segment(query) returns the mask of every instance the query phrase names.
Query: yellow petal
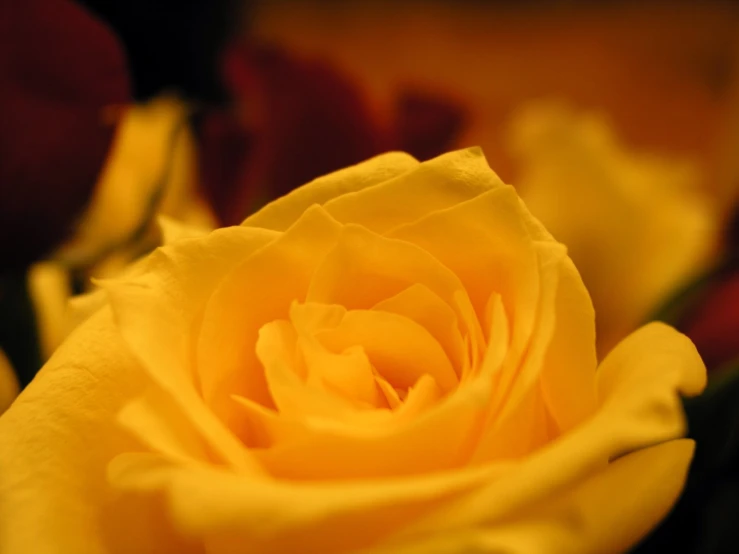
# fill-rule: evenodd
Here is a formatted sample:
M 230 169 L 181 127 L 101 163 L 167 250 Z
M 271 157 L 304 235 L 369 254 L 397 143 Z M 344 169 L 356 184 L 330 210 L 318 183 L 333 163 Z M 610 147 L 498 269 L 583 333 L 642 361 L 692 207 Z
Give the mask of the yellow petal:
M 320 416 L 340 418 L 353 411 L 353 405 L 350 400 L 330 393 L 323 387 L 310 386 L 306 381 L 294 368 L 297 345 L 297 334 L 291 326 L 282 321 L 275 321 L 265 325 L 260 329 L 256 347 L 256 353 L 262 366 L 258 370 L 264 373 L 264 377 L 274 404 L 280 415 L 298 417 Z M 292 339 L 292 344 L 285 344 Z M 290 332 L 291 336 L 287 335 L 286 331 Z
M 337 220 L 346 224 L 352 223 L 361 225 L 383 235 L 394 227 L 411 222 L 435 211 L 442 210 L 499 187 L 502 183 L 488 165 L 480 148 L 469 148 L 464 150 L 447 153 L 418 165 L 412 170 L 372 187 L 339 196 L 326 203 L 325 208 Z
M 131 277 L 102 283 L 108 294 L 123 338 L 154 381 L 178 403 L 181 411 L 209 442 L 211 447 L 227 462 L 239 467 L 251 466 L 244 447 L 204 403 L 198 389 L 197 376 L 193 352 L 202 310 L 217 282 L 250 253 L 273 240 L 275 233 L 268 230 L 232 227 L 215 231 L 203 239 L 189 239 L 159 249 L 146 259 L 147 271 Z
M 655 426 L 652 430 L 648 424 L 652 419 L 645 417 L 638 429 L 638 434 L 646 436 L 653 430 L 655 434 L 668 438 L 671 432 L 678 435 L 684 432 L 685 424 L 679 399 L 671 393 L 675 390 L 683 396 L 696 396 L 705 388 L 707 379 L 705 367 L 695 347 L 689 338 L 669 326 L 659 322 L 654 322 L 640 328 L 620 343 L 609 354 L 599 367 L 597 377 L 599 400 L 607 412 L 612 410 L 635 411 L 642 409 L 655 391 L 662 391 L 661 403 L 671 408 L 664 413 L 671 416 L 653 420 Z
M 84 265 L 126 243 L 138 232 L 147 228 L 165 196 L 184 197 L 183 191 L 191 186 L 194 173 L 191 138 L 186 131 L 187 111 L 183 103 L 173 98 L 162 97 L 147 104 L 130 108 L 125 113 L 108 161 L 97 185 L 92 200 L 73 238 L 58 253 L 59 257 L 75 265 Z
M 494 466 L 444 474 L 421 476 L 413 475 L 400 479 L 337 483 L 294 483 L 257 481 L 213 468 L 189 468 L 165 466 L 150 457 L 121 456 L 112 468 L 114 476 L 125 476 L 125 486 L 166 491 L 172 518 L 187 536 L 203 537 L 212 554 L 239 552 L 289 553 L 306 551 L 338 554 L 381 541 L 387 535 L 420 515 L 443 505 L 447 501 L 469 491 L 481 483 L 498 477 L 509 468 L 505 466 Z
M 255 452 L 255 457 L 273 474 L 287 479 L 310 480 L 318 479 L 337 480 L 419 475 L 462 467 L 470 455 L 486 412 L 489 387 L 469 387 L 440 399 L 434 388 L 421 381 L 417 399 L 413 400 L 416 417 L 404 420 L 400 409 L 397 422 L 389 418 L 374 427 L 360 426 L 351 418 L 346 425 L 309 421 L 305 422 L 306 432 L 295 440 L 278 444 L 266 450 Z
M 417 323 L 429 332 L 440 345 L 455 368 L 460 368 L 464 365 L 465 347 L 459 329 L 457 316 L 448 304 L 426 286 L 416 283 L 393 296 L 382 300 L 373 306 L 371 310 L 378 310 L 403 316 Z
M 266 406 L 273 404 L 255 350 L 259 330 L 265 324 L 275 320 L 287 319 L 291 302 L 304 300 L 315 268 L 328 250 L 334 246 L 341 227 L 317 205 L 306 211 L 286 233 L 277 233 L 278 239 L 250 255 L 242 257 L 243 262 L 227 275 L 214 290 L 202 317 L 196 353 L 198 377 L 201 383 L 203 396 L 214 412 L 227 421 L 235 405 L 230 398 L 234 394 L 248 398 Z M 274 232 L 248 227 L 239 227 L 246 232 L 259 231 L 265 233 Z
M 559 265 L 559 276 L 555 304 L 553 308 L 554 316 L 554 333 L 549 343 L 542 367 L 540 387 L 545 401 L 560 431 L 567 432 L 595 412 L 597 403 L 596 382 L 595 316 L 590 298 L 574 265 L 569 258 L 564 258 Z
M 410 155 L 398 152 L 390 152 L 376 157 L 361 163 L 318 178 L 307 184 L 272 202 L 247 218 L 241 225 L 284 231 L 297 221 L 308 208 L 315 204 L 323 205 L 334 198 L 373 186 L 403 174 L 418 166 L 418 162 Z
M 163 245 L 168 245 L 180 240 L 191 238 L 204 237 L 212 229 L 207 227 L 177 220 L 172 217 L 164 215 L 160 215 L 157 219 L 161 232 Z
M 717 232 L 716 209 L 699 189 L 701 178 L 694 164 L 681 160 L 666 160 L 654 155 L 629 151 L 620 143 L 605 119 L 596 113 L 579 113 L 549 101 L 527 105 L 513 121 L 509 140 L 520 164 L 517 186 L 528 207 L 560 241 L 565 243 L 597 306 L 599 351 L 604 354 L 657 308 L 669 293 L 696 274 L 709 261 L 716 244 Z
M 69 273 L 67 269 L 60 264 L 52 261 L 34 264 L 30 269 L 28 275 L 28 283 L 37 322 L 43 359 L 48 359 L 54 351 L 71 330 L 67 310 L 68 302 L 72 293 Z
M 336 348 L 329 347 L 320 340 L 320 334 L 323 330 L 334 329 L 341 324 L 346 315 L 346 311 L 343 307 L 314 304 L 293 304 L 290 315 L 298 333 L 299 348 L 307 370 L 306 385 L 325 388 L 337 393 L 359 407 L 370 408 L 384 407 L 381 393 L 376 384 L 375 371 L 361 342 L 349 343 L 342 347 Z M 314 321 L 307 321 L 306 314 Z
M 108 487 L 106 480 L 106 466 L 113 457 L 123 451 L 137 450 L 142 448 L 120 428 L 115 420 L 117 413 L 125 401 L 139 392 L 146 382 L 146 377 L 115 331 L 110 311 L 106 310 L 92 317 L 79 331 L 63 344 L 11 407 L 0 419 L 0 551 L 6 554 L 73 552 L 100 554 L 138 552 L 151 554 L 174 551 L 186 553 L 198 552 L 178 539 L 168 523 L 156 499 L 123 499 Z
M 385 379 L 397 388 L 406 389 L 414 385 L 422 375 L 427 374 L 435 380 L 443 391 L 449 391 L 455 387 L 458 382 L 457 374 L 442 348 L 433 336 L 419 324 L 405 317 L 381 311 L 367 310 L 349 310 L 335 328 L 319 331 L 316 335 L 319 341 L 331 350 L 340 352 L 355 345 L 361 346 L 372 364 Z
M 169 395 L 159 388 L 154 386 L 149 386 L 137 397 L 125 405 L 118 414 L 118 422 L 133 433 L 143 443 L 153 450 L 173 459 L 183 461 L 206 461 L 210 459 L 209 450 L 205 442 L 194 427 L 183 417 L 176 404 Z
M 376 548 L 361 550 L 361 554 L 426 554 L 450 552 L 572 554 L 616 554 L 626 551 L 647 534 L 668 512 L 682 490 L 694 448 L 694 442 L 687 440 L 675 440 L 638 451 L 623 457 L 576 483 L 571 488 L 539 505 L 528 507 L 506 517 L 503 521 L 483 523 L 450 533 L 440 532 L 426 537 L 410 538 L 394 543 L 392 539 Z
M 481 329 L 462 284 L 455 274 L 426 251 L 411 243 L 383 237 L 357 225 L 347 225 L 343 229 L 335 247 L 322 260 L 313 277 L 307 298 L 311 302 L 340 305 L 350 309 L 367 309 L 394 296 L 411 286 L 418 284 L 425 286 L 445 302 L 455 313 L 463 331 L 473 336 L 477 344 L 484 342 Z
M 389 236 L 417 245 L 451 270 L 459 279 L 468 293 L 478 319 L 483 320 L 490 295 L 496 293 L 501 296 L 511 325 L 512 336 L 508 354 L 512 359 L 523 354 L 533 327 L 538 298 L 539 276 L 537 257 L 534 246 L 520 215 L 522 210 L 517 196 L 511 187 L 500 185 L 467 201 L 428 215 L 414 222 L 391 230 Z
M 10 406 L 18 394 L 19 387 L 15 373 L 12 366 L 2 350 L 0 348 L 0 415 Z
M 686 430 L 680 394 L 697 394 L 705 384 L 705 367 L 688 339 L 664 324 L 650 324 L 628 337 L 613 350 L 599 368 L 599 407 L 594 416 L 521 461 L 504 479 L 492 483 L 438 514 L 412 526 L 407 532 L 413 534 L 431 533 L 441 528 L 465 529 L 476 522 L 493 521 L 562 493 L 585 477 L 605 467 L 610 460 L 639 449 L 683 436 Z

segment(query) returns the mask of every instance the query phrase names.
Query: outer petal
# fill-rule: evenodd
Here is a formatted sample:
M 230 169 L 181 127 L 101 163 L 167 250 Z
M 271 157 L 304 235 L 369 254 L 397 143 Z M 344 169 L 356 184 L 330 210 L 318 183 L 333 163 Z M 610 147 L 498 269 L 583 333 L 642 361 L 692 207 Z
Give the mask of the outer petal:
M 600 408 L 593 417 L 521 462 L 505 479 L 494 482 L 454 506 L 448 507 L 408 529 L 407 536 L 420 536 L 443 529 L 464 530 L 470 526 L 500 520 L 528 506 L 534 506 L 567 491 L 574 482 L 579 482 L 618 457 L 642 448 L 682 436 L 685 431 L 685 422 L 679 395 L 695 395 L 704 387 L 706 378 L 705 368 L 692 343 L 684 336 L 664 324 L 651 324 L 634 333 L 617 346 L 600 366 L 599 375 Z
M 116 281 L 103 283 L 108 293 L 122 335 L 131 349 L 158 385 L 173 397 L 186 417 L 203 433 L 217 453 L 219 458 L 235 466 L 250 467 L 249 459 L 242 445 L 203 403 L 196 380 L 194 354 L 195 334 L 199 327 L 201 314 L 213 288 L 243 258 L 273 240 L 275 233 L 267 230 L 232 227 L 215 231 L 203 239 L 184 240 L 157 250 L 146 261 L 149 271 Z
M 635 452 L 616 461 L 603 470 L 596 472 L 561 495 L 556 496 L 539 506 L 523 510 L 496 524 L 462 529 L 455 533 L 432 536 L 416 541 L 412 539 L 400 544 L 384 544 L 377 548 L 363 550 L 362 554 L 438 554 L 456 552 L 528 554 L 597 554 L 620 553 L 632 546 L 666 515 L 682 489 L 694 449 L 694 443 L 689 440 L 675 440 Z
M 642 329 L 614 351 L 601 367 L 601 410 L 594 418 L 518 464 L 500 464 L 434 476 L 374 480 L 370 488 L 350 481 L 331 485 L 291 484 L 288 490 L 279 485 L 219 472 L 172 469 L 163 473 L 129 465 L 129 473 L 140 486 L 169 491 L 170 509 L 183 530 L 205 539 L 213 553 L 226 554 L 250 548 L 255 552 L 292 552 L 300 544 L 318 545 L 321 552 L 343 551 L 379 540 L 378 552 L 416 552 L 478 551 L 483 552 L 602 552 L 605 544 L 617 551 L 633 543 L 668 510 L 680 490 L 692 451 L 691 442 L 676 441 L 642 451 L 638 449 L 681 435 L 684 429 L 677 393 L 694 394 L 701 388 L 705 372 L 689 341 L 666 326 L 657 324 Z
M 419 163 L 408 154 L 393 152 L 381 155 L 361 163 L 318 178 L 269 204 L 245 220 L 242 225 L 251 226 L 283 231 L 289 227 L 313 204 L 323 204 L 334 198 L 370 187 L 398 176 L 417 167 Z
M 489 167 L 481 149 L 476 147 L 447 153 L 422 163 L 412 170 L 372 187 L 368 187 L 337 197 L 326 203 L 326 210 L 340 222 L 360 224 L 375 232 L 383 234 L 400 225 L 406 224 L 503 186 L 502 182 Z
M 114 328 L 110 311 L 104 310 L 96 315 L 63 345 L 0 420 L 0 551 L 6 554 L 41 554 L 82 552 L 91 554 L 180 552 L 194 553 L 199 551 L 175 538 L 157 499 L 122 498 L 110 489 L 106 481 L 106 465 L 120 451 L 141 449 L 120 428 L 115 421 L 116 414 L 126 400 L 139 391 L 146 379 L 138 364 L 127 351 Z
M 197 367 L 203 396 L 213 411 L 223 419 L 229 419 L 236 405 L 230 398 L 234 393 L 266 405 L 271 404 L 262 369 L 257 359 L 255 348 L 260 327 L 272 321 L 287 318 L 292 301 L 304 299 L 315 267 L 335 243 L 340 233 L 340 226 L 319 206 L 312 206 L 285 234 L 261 229 L 245 227 L 235 228 L 249 232 L 273 233 L 279 235 L 277 239 L 247 257 L 226 276 L 214 291 L 205 308 L 197 344 Z M 233 428 L 237 423 L 231 420 L 229 424 Z
M 214 468 L 195 468 L 173 467 L 150 455 L 128 455 L 119 457 L 111 466 L 111 474 L 115 482 L 124 487 L 148 491 L 165 490 L 169 509 L 173 519 L 184 534 L 205 539 L 209 554 L 233 554 L 246 552 L 269 554 L 289 554 L 296 552 L 346 553 L 379 541 L 414 518 L 478 487 L 483 483 L 499 477 L 510 468 L 506 465 L 470 468 L 465 471 L 373 481 L 346 481 L 332 484 L 258 481 Z

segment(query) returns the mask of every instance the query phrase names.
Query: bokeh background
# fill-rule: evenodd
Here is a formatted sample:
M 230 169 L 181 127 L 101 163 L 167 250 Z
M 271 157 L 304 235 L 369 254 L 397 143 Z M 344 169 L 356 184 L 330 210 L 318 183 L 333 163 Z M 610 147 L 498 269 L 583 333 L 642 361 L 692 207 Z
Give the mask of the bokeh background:
M 596 304 L 601 354 L 643 321 L 666 314 L 694 338 L 710 366 L 725 366 L 739 353 L 736 290 L 732 278 L 735 253 L 733 224 L 739 185 L 739 6 L 730 2 L 655 1 L 567 2 L 398 1 L 92 0 L 2 0 L 0 108 L 4 123 L 0 132 L 0 259 L 3 274 L 1 346 L 25 384 L 72 326 L 64 314 L 68 296 L 91 290 L 91 277 L 111 276 L 162 241 L 156 222 L 161 215 L 204 227 L 235 224 L 265 203 L 318 176 L 389 150 L 404 150 L 423 160 L 453 149 L 479 145 L 502 180 L 515 186 L 532 211 L 570 251 Z M 682 294 L 695 281 L 702 283 L 702 296 Z M 707 290 L 722 289 L 716 300 Z

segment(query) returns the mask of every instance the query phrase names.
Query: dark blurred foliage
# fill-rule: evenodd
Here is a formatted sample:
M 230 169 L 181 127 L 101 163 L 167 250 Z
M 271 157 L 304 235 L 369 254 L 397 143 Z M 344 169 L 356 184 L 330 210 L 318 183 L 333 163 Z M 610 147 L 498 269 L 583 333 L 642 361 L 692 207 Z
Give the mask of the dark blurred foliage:
M 25 272 L 21 271 L 3 275 L 0 279 L 0 348 L 6 355 L 15 371 L 20 387 L 26 387 L 42 364 L 34 307 L 31 301 Z
M 104 110 L 108 107 L 129 102 L 129 84 L 125 59 L 118 42 L 105 26 L 68 0 L 0 0 L 0 119 L 2 126 L 0 143 L 0 272 L 19 269 L 48 252 L 71 230 L 74 220 L 83 210 L 92 192 L 115 134 L 114 121 L 106 120 Z
M 735 217 L 728 230 L 726 241 L 726 255 L 717 265 L 677 294 L 655 317 L 674 325 L 692 339 L 705 362 L 709 372 L 709 385 L 702 395 L 684 401 L 689 437 L 696 441 L 696 450 L 683 494 L 668 516 L 631 554 L 655 554 L 665 552 L 682 552 L 694 554 L 732 554 L 739 551 L 739 527 L 736 520 L 739 515 L 739 245 L 737 233 L 739 218 Z
M 250 3 L 244 0 L 78 0 L 108 23 L 123 43 L 130 64 L 134 95 L 137 100 L 146 100 L 166 90 L 175 90 L 187 98 L 209 102 L 223 101 L 224 93 L 218 73 L 218 59 L 223 48 L 244 25 Z
M 677 552 L 689 554 L 733 554 L 739 551 L 739 526 L 736 521 L 739 514 L 739 401 L 739 363 L 711 382 L 702 395 L 684 402 L 688 426 L 688 437 L 696 440 L 696 450 L 684 490 L 679 500 L 665 520 L 640 544 L 632 550 L 632 554 L 660 554 L 668 552 Z

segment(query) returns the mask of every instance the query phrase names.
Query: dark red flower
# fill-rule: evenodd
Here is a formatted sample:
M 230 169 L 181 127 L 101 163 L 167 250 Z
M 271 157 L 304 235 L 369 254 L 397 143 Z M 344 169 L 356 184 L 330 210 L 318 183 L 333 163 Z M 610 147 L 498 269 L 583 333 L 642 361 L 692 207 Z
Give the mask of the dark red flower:
M 110 117 L 105 117 L 105 107 L 126 103 L 129 98 L 129 85 L 124 55 L 116 39 L 107 28 L 74 3 L 66 0 L 0 0 L 0 175 L 0 263 L 4 269 L 24 266 L 48 252 L 65 237 L 89 199 L 114 137 L 116 127 Z
M 463 122 L 462 110 L 453 103 L 432 95 L 409 91 L 401 95 L 391 125 L 384 124 L 358 85 L 324 61 L 300 59 L 279 48 L 243 42 L 228 51 L 224 65 L 224 80 L 236 103 L 236 110 L 205 113 L 198 126 L 201 172 L 204 190 L 222 224 L 236 224 L 260 204 L 281 195 L 321 175 L 358 162 L 388 150 L 405 150 L 424 160 L 447 150 Z
M 731 271 L 723 271 L 710 281 L 689 310 L 679 326 L 693 341 L 709 369 L 718 369 L 732 362 L 739 360 L 739 269 Z

